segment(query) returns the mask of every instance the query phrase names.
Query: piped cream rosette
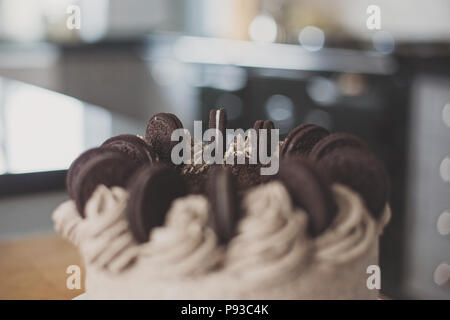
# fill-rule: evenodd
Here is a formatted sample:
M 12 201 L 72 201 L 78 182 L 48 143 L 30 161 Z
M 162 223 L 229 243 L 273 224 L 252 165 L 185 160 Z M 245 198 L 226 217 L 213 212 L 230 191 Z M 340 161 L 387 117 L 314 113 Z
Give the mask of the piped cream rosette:
M 148 272 L 156 274 L 161 277 L 189 277 L 204 274 L 213 269 L 219 264 L 222 258 L 222 249 L 218 247 L 215 233 L 208 226 L 208 201 L 204 196 L 196 195 L 191 195 L 186 197 L 175 200 L 172 205 L 168 213 L 165 225 L 157 228 L 151 232 L 150 241 L 141 245 L 140 250 L 142 262 L 148 265 Z
M 96 189 L 86 205 L 86 218 L 82 219 L 76 209 L 72 200 L 65 202 L 56 209 L 53 215 L 56 231 L 73 243 L 78 246 L 87 266 L 104 269 L 108 272 L 118 273 L 133 263 L 137 259 L 138 253 L 137 246 L 129 230 L 127 222 L 124 215 L 124 212 L 128 198 L 128 194 L 123 188 L 117 187 L 108 188 L 100 184 Z
M 379 236 L 390 218 L 390 208 L 387 204 L 380 221 L 376 221 L 368 211 L 361 198 L 357 193 L 342 185 L 334 184 L 332 188 L 338 209 L 337 216 L 328 229 L 314 240 L 315 250 L 314 259 L 309 270 L 301 276 L 304 280 L 301 284 L 301 296 L 313 299 L 376 299 L 378 295 L 378 290 L 368 286 L 368 266 L 378 266 L 378 244 Z
M 283 185 L 279 182 L 273 182 L 254 189 L 248 193 L 244 200 L 244 208 L 245 214 L 238 226 L 238 233 L 231 241 L 226 252 L 224 272 L 228 272 L 238 278 L 238 282 L 252 288 L 270 286 L 292 280 L 299 276 L 309 261 L 309 256 L 311 255 L 312 243 L 306 233 L 307 223 L 307 215 L 301 210 L 293 207 L 289 195 Z

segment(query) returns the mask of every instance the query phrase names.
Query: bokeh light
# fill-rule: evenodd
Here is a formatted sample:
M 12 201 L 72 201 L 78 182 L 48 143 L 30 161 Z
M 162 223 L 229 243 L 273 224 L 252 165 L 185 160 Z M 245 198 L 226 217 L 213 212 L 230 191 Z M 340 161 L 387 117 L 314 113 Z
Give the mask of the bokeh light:
M 315 102 L 322 105 L 329 105 L 336 102 L 338 94 L 338 90 L 335 83 L 329 79 L 321 76 L 315 76 L 308 80 L 306 87 L 306 90 L 311 99 Z
M 269 15 L 262 14 L 264 15 L 259 15 L 254 18 L 250 24 L 248 32 L 251 40 L 261 42 L 275 42 L 277 35 L 277 25 L 274 19 Z
M 317 51 L 321 50 L 324 46 L 325 40 L 325 34 L 321 29 L 314 26 L 307 26 L 300 31 L 298 38 L 298 40 L 302 47 L 309 51 Z
M 373 34 L 372 39 L 373 45 L 375 49 L 376 50 L 384 54 L 388 54 L 392 53 L 395 49 L 395 41 L 393 37 L 389 32 L 382 30 L 378 31 Z

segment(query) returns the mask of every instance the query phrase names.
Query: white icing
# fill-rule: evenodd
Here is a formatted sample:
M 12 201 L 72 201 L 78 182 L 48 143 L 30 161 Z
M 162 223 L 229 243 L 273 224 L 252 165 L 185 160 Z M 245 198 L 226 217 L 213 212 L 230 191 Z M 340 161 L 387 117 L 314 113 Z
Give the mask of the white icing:
M 86 215 L 85 219 L 82 219 L 76 209 L 73 201 L 67 201 L 55 210 L 53 217 L 55 224 L 55 229 L 62 235 L 78 246 L 87 264 L 91 265 L 97 268 L 102 268 L 114 273 L 117 273 L 129 266 L 137 257 L 138 252 L 137 247 L 131 234 L 126 220 L 124 214 L 128 198 L 128 194 L 123 188 L 115 187 L 110 189 L 100 184 L 96 189 L 87 203 L 85 211 Z
M 273 182 L 254 189 L 248 193 L 244 200 L 244 207 L 246 214 L 239 223 L 238 234 L 229 244 L 225 260 L 225 270 L 234 273 L 243 278 L 247 285 L 252 281 L 252 285 L 275 283 L 295 278 L 309 261 L 308 257 L 311 249 L 311 242 L 306 233 L 307 221 L 307 215 L 301 210 L 293 208 L 290 197 L 283 185 L 279 182 Z
M 205 197 L 198 195 L 192 195 L 175 200 L 170 208 L 165 225 L 155 229 L 151 232 L 150 241 L 141 246 L 141 251 L 142 263 L 148 264 L 149 268 L 149 272 L 154 272 L 160 276 L 167 276 L 171 277 L 176 276 L 191 275 L 206 273 L 218 264 L 222 255 L 222 250 L 218 247 L 215 233 L 207 226 L 208 220 L 208 202 Z
M 360 256 L 368 250 L 377 236 L 377 225 L 374 219 L 370 215 L 359 196 L 344 186 L 335 183 L 333 190 L 338 208 L 337 216 L 328 230 L 316 238 L 316 259 L 320 261 L 335 264 L 341 264 L 346 263 Z
M 68 240 L 74 244 L 79 245 L 82 238 L 80 231 L 80 224 L 83 220 L 77 210 L 75 204 L 73 200 L 69 200 L 64 202 L 56 208 L 52 215 L 52 219 L 54 223 L 54 227 L 55 231 Z
M 72 201 L 65 202 L 54 211 L 53 218 L 56 230 L 78 246 L 85 260 L 88 273 L 86 291 L 94 298 L 207 298 L 310 298 L 375 297 L 376 293 L 367 291 L 365 284 L 366 277 L 365 265 L 377 263 L 377 237 L 391 216 L 388 204 L 383 215 L 378 223 L 371 217 L 359 196 L 344 186 L 334 185 L 333 191 L 339 210 L 331 226 L 314 240 L 307 235 L 307 216 L 305 212 L 293 207 L 288 193 L 280 182 L 271 182 L 248 191 L 243 200 L 243 217 L 238 225 L 237 234 L 226 247 L 219 246 L 214 231 L 208 227 L 208 202 L 205 197 L 192 195 L 174 201 L 168 213 L 165 224 L 151 231 L 149 242 L 137 246 L 131 236 L 124 215 L 128 195 L 124 189 L 99 186 L 86 206 L 86 218 L 81 220 Z

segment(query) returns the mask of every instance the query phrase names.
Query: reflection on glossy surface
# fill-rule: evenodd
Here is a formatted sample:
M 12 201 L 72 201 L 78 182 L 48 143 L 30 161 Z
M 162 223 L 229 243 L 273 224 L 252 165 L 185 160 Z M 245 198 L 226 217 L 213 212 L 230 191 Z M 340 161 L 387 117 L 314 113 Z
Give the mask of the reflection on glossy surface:
M 73 159 L 86 149 L 98 145 L 113 134 L 113 126 L 114 118 L 112 113 L 102 108 L 90 105 L 73 98 L 44 89 L 14 81 L 0 79 L 0 173 L 21 173 L 67 169 Z

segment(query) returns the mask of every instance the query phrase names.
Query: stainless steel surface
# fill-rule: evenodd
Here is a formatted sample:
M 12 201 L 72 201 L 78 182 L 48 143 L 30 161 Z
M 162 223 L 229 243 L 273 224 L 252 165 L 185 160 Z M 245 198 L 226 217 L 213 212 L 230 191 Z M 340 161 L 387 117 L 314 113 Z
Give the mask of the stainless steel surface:
M 405 220 L 404 263 L 403 285 L 404 295 L 413 298 L 427 298 L 450 299 L 450 284 L 443 283 L 439 285 L 436 282 L 436 269 L 450 261 L 450 239 L 448 234 L 443 234 L 436 228 L 442 212 L 450 209 L 450 185 L 449 170 L 446 159 L 450 153 L 450 128 L 444 122 L 442 118 L 442 111 L 450 100 L 450 80 L 442 77 L 425 75 L 417 78 L 413 85 L 412 114 L 410 129 L 409 176 L 407 195 L 407 206 L 406 211 L 408 215 Z

